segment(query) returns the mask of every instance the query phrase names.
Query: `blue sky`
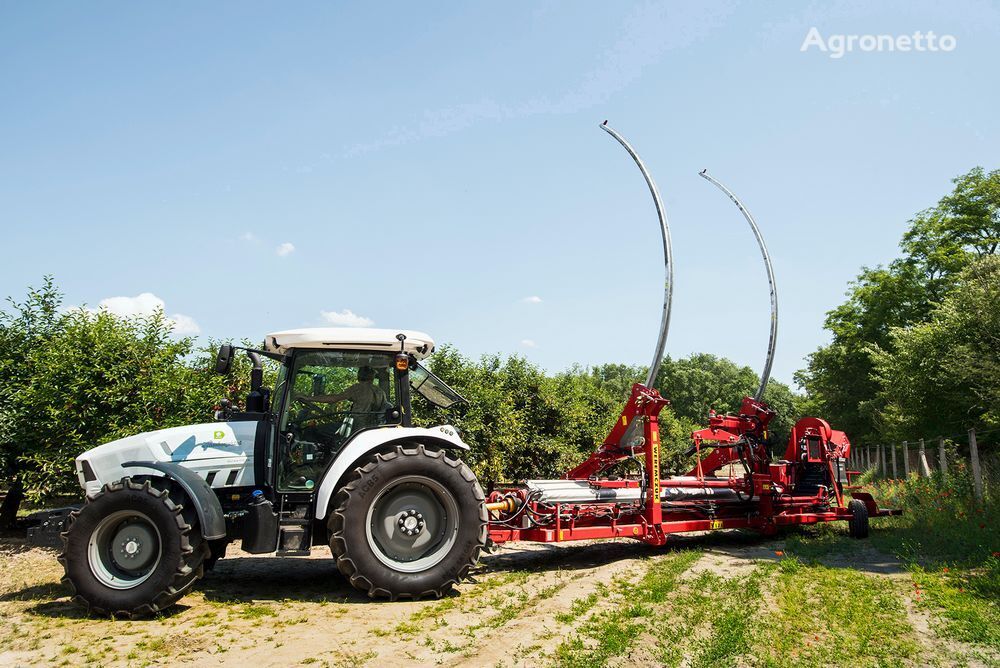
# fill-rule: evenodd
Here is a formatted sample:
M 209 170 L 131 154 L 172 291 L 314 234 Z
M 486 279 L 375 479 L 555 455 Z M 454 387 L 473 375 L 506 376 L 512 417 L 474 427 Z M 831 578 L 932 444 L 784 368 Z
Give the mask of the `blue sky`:
M 267 331 L 345 321 L 424 330 L 474 356 L 489 352 L 520 353 L 550 370 L 609 361 L 649 363 L 659 318 L 662 265 L 654 210 L 639 174 L 622 149 L 597 126 L 606 118 L 636 146 L 659 184 L 672 227 L 676 265 L 675 304 L 667 351 L 676 356 L 704 350 L 760 368 L 767 338 L 768 306 L 765 276 L 752 236 L 734 206 L 696 173 L 705 167 L 737 193 L 755 214 L 774 256 L 782 312 L 774 377 L 786 381 L 826 336 L 821 322 L 862 266 L 890 261 L 908 219 L 949 190 L 951 178 L 975 166 L 998 167 L 996 66 L 1000 49 L 1000 8 L 993 2 L 454 3 L 14 3 L 0 3 L 0 228 L 3 234 L 0 292 L 18 297 L 51 272 L 71 303 L 125 309 L 163 305 L 184 330 L 204 336 L 261 339 Z M 823 34 L 952 34 L 956 47 L 948 52 L 849 52 L 841 58 L 801 46 L 811 26 Z

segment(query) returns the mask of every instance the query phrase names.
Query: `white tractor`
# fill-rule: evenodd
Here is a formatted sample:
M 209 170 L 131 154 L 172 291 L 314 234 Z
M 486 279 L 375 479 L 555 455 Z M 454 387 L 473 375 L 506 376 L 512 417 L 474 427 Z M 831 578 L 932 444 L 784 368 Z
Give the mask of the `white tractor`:
M 239 539 L 244 552 L 306 557 L 313 545 L 328 544 L 344 577 L 369 596 L 393 599 L 442 595 L 469 573 L 486 544 L 488 517 L 480 484 L 459 455 L 469 449 L 453 426 L 412 427 L 411 392 L 417 392 L 435 406 L 446 407 L 463 399 L 419 362 L 433 352 L 434 343 L 428 335 L 412 331 L 325 328 L 291 330 L 268 335 L 261 350 L 221 346 L 215 371 L 227 374 L 236 350 L 245 350 L 253 362 L 251 390 L 241 413 L 226 402 L 214 422 L 143 433 L 95 447 L 76 458 L 76 469 L 87 502 L 69 517 L 60 558 L 75 601 L 94 613 L 133 617 L 152 614 L 174 604 L 225 553 L 228 543 Z M 262 356 L 279 364 L 274 391 L 263 387 Z

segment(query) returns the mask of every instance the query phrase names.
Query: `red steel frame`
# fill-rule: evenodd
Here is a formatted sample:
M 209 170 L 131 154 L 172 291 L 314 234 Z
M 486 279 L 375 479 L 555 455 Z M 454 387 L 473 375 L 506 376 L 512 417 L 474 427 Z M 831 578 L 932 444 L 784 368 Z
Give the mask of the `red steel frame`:
M 531 497 L 525 488 L 502 489 L 492 492 L 486 504 L 490 511 L 489 537 L 496 543 L 511 541 L 557 542 L 588 539 L 627 537 L 662 546 L 670 533 L 749 528 L 771 536 L 780 527 L 850 519 L 852 514 L 842 497 L 845 489 L 866 505 L 870 517 L 901 514 L 900 510 L 880 509 L 871 495 L 847 484 L 819 485 L 815 494 L 794 494 L 795 476 L 801 474 L 806 464 L 823 467 L 834 482 L 851 450 L 847 436 L 818 418 L 802 418 L 793 428 L 783 460 L 772 462 L 766 450 L 767 424 L 775 414 L 765 403 L 746 396 L 738 415 L 710 415 L 708 427 L 692 433 L 693 450 L 698 456 L 698 463 L 687 475 L 660 480 L 659 412 L 670 403 L 655 390 L 636 383 L 621 415 L 605 441 L 588 459 L 565 474 L 563 480 L 585 481 L 593 488 L 640 488 L 639 500 L 577 503 L 543 503 Z M 728 496 L 722 498 L 660 502 L 662 488 L 705 490 L 716 488 Z M 601 477 L 610 467 L 630 457 L 643 463 L 643 477 L 615 478 Z M 744 474 L 713 475 L 736 462 L 743 465 Z M 857 472 L 845 471 L 845 478 Z M 702 449 L 711 449 L 703 458 Z

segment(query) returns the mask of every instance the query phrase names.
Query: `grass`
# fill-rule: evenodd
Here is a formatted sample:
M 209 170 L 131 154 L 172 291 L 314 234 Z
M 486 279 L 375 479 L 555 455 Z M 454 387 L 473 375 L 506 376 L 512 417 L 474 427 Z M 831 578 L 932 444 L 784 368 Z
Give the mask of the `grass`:
M 758 664 L 763 666 L 902 665 L 916 657 L 919 649 L 908 621 L 904 604 L 892 580 L 866 574 L 850 569 L 804 564 L 794 558 L 786 558 L 779 563 L 773 587 L 774 607 L 772 613 L 762 617 L 766 629 L 754 651 Z
M 991 558 L 981 573 L 975 573 L 968 570 L 953 571 L 947 567 L 934 571 L 929 571 L 917 566 L 912 569 L 914 596 L 919 607 L 934 614 L 942 624 L 940 631 L 943 636 L 966 643 L 977 644 L 1000 649 L 1000 564 L 996 558 Z
M 697 552 L 686 551 L 676 553 L 652 563 L 639 581 L 633 584 L 619 579 L 612 590 L 609 610 L 592 616 L 584 622 L 579 633 L 562 643 L 556 648 L 553 659 L 557 665 L 587 667 L 604 665 L 612 658 L 624 654 L 649 625 L 646 619 L 653 616 L 655 612 L 677 588 L 680 577 L 700 556 Z
M 903 508 L 904 515 L 877 521 L 885 529 L 873 532 L 871 541 L 879 549 L 896 555 L 910 571 L 914 588 L 913 597 L 919 608 L 928 612 L 936 619 L 935 631 L 944 638 L 987 647 L 1000 653 L 1000 507 L 1000 500 L 988 490 L 984 500 L 975 499 L 970 478 L 960 462 L 953 474 L 943 477 L 939 472 L 930 478 L 911 477 L 904 481 L 886 481 L 875 484 L 875 496 L 882 505 Z
M 570 624 L 582 615 L 591 610 L 599 600 L 597 592 L 593 592 L 584 598 L 576 599 L 572 602 L 568 611 L 557 613 L 555 616 L 556 620 L 566 624 Z

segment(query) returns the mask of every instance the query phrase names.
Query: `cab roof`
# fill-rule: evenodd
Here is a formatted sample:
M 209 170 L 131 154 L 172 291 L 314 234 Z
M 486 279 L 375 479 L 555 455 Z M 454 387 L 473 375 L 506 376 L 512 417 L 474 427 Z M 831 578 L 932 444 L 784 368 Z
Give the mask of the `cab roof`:
M 396 352 L 400 351 L 400 342 L 396 337 L 401 334 L 405 335 L 404 350 L 418 359 L 422 359 L 434 352 L 434 340 L 427 334 L 419 331 L 407 330 L 367 328 L 302 328 L 282 331 L 268 334 L 264 342 L 264 349 L 270 352 L 285 354 L 294 349 L 334 349 Z

